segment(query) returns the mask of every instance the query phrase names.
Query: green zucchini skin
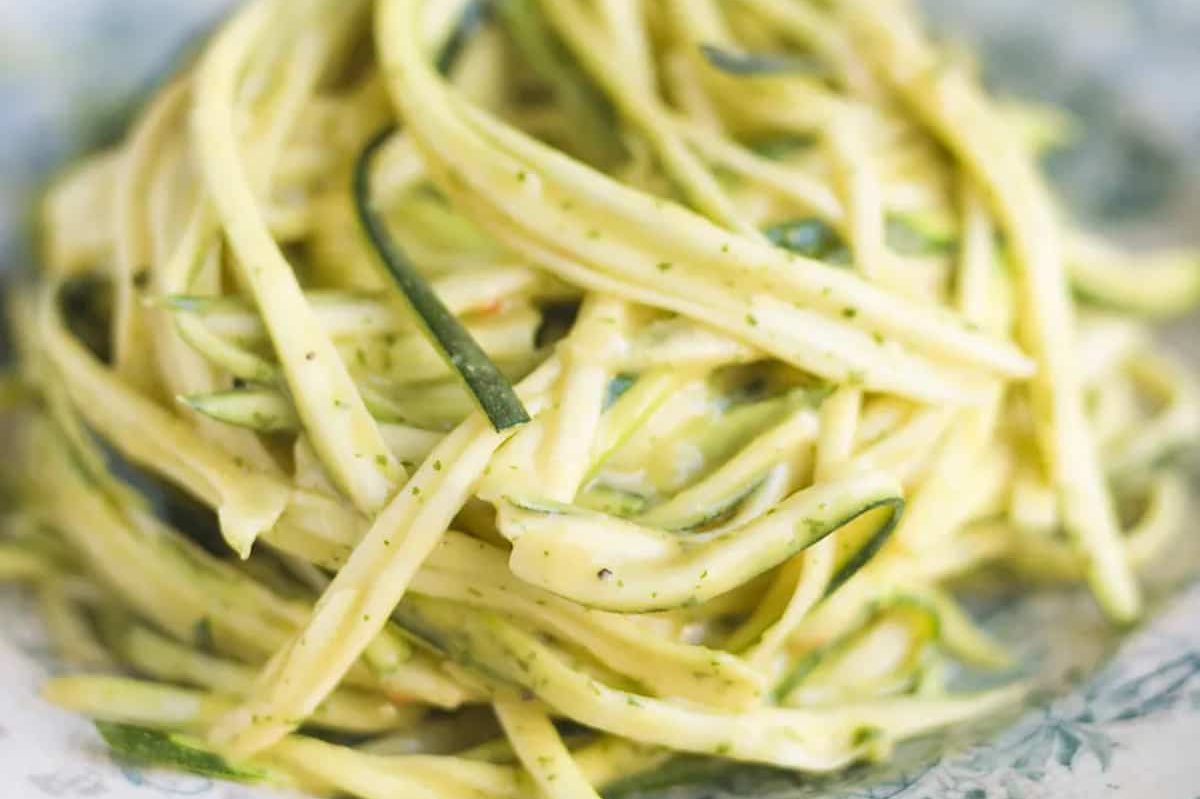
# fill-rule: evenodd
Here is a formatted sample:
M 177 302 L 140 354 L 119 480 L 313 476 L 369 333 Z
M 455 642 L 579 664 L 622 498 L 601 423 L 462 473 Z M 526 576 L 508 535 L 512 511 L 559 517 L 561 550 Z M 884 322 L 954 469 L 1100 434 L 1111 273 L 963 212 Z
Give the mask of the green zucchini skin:
M 383 221 L 370 205 L 370 168 L 374 157 L 394 132 L 394 126 L 388 126 L 375 135 L 363 150 L 355 165 L 352 190 L 359 220 L 368 240 L 384 266 L 419 319 L 430 340 L 465 384 L 497 432 L 504 432 L 528 423 L 530 416 L 509 382 L 456 317 L 451 314 L 426 280 L 393 241 Z
M 292 404 L 281 391 L 270 389 L 237 389 L 201 395 L 178 396 L 178 401 L 195 411 L 218 421 L 263 433 L 295 432 L 301 429 L 301 422 Z
M 888 498 L 865 507 L 851 518 L 845 520 L 840 526 L 847 524 L 865 514 L 880 507 L 888 507 L 891 511 L 886 522 L 878 528 L 850 558 L 835 572 L 826 590 L 826 596 L 832 594 L 874 558 L 890 538 L 903 516 L 906 504 L 902 498 Z
M 765 229 L 764 234 L 772 243 L 781 248 L 800 255 L 836 265 L 845 266 L 850 264 L 852 259 L 848 247 L 840 235 L 828 224 L 818 218 L 804 218 L 777 223 Z
M 488 0 L 472 0 L 463 10 L 450 36 L 443 46 L 438 56 L 436 64 L 438 71 L 444 75 L 448 75 L 458 63 L 472 37 L 483 28 L 490 18 L 492 7 Z
M 936 609 L 919 598 L 902 593 L 876 601 L 866 612 L 863 621 L 850 632 L 821 649 L 812 652 L 797 663 L 771 692 L 774 700 L 779 703 L 800 686 L 824 664 L 841 655 L 877 622 L 890 613 L 901 611 L 909 614 L 922 632 L 914 643 L 914 649 L 921 649 L 927 644 L 941 639 L 941 619 Z
M 845 497 L 840 508 L 817 509 L 835 500 L 826 500 L 830 487 L 794 494 L 786 520 L 794 520 L 791 537 L 784 541 L 779 535 L 786 518 L 769 514 L 737 530 L 727 531 L 701 542 L 689 536 L 653 528 L 564 505 L 508 496 L 500 509 L 498 527 L 514 544 L 509 566 L 519 577 L 544 589 L 592 608 L 618 612 L 654 612 L 699 604 L 803 551 L 859 518 L 877 511 L 886 511 L 885 517 L 873 521 L 870 535 L 837 572 L 832 590 L 850 578 L 878 552 L 899 522 L 905 505 L 897 490 L 876 476 L 872 484 L 854 488 L 865 496 Z M 775 541 L 758 557 L 750 558 L 738 553 L 749 535 Z M 809 516 L 808 507 L 827 516 Z M 614 543 L 616 536 L 627 536 L 619 546 Z M 604 544 L 590 543 L 599 537 L 602 530 Z
M 736 52 L 711 44 L 703 44 L 700 48 L 702 54 L 709 65 L 727 74 L 739 77 L 762 77 L 786 75 L 809 75 L 817 77 L 826 77 L 826 72 L 816 60 L 793 56 L 756 53 Z
M 233 765 L 220 755 L 194 745 L 182 736 L 133 725 L 96 721 L 95 725 L 101 736 L 116 756 L 137 764 L 167 767 L 198 775 L 239 782 L 260 783 L 268 780 L 268 775 L 261 770 Z

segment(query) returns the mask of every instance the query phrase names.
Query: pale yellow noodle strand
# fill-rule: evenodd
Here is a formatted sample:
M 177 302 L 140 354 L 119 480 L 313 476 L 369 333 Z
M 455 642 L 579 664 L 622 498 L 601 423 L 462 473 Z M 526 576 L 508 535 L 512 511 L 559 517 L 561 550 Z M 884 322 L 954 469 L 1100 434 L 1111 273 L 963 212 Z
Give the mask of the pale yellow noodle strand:
M 346 490 L 359 508 L 372 513 L 380 509 L 405 475 L 387 446 L 331 341 L 324 334 L 305 299 L 291 267 L 267 231 L 256 210 L 257 203 L 243 167 L 236 136 L 237 129 L 232 96 L 238 80 L 238 68 L 273 18 L 274 4 L 259 1 L 245 8 L 217 39 L 197 74 L 195 129 L 206 185 L 269 331 L 302 420 L 332 477 Z
M 545 712 L 532 701 L 513 697 L 506 697 L 495 700 L 494 707 L 498 718 L 524 768 L 532 777 L 546 799 L 599 799 L 599 795 L 588 781 L 564 744 Z
M 838 536 L 836 532 L 785 564 L 775 582 L 781 588 L 794 586 L 781 615 L 762 635 L 759 641 L 748 654 L 751 662 L 765 669 L 807 614 L 823 596 L 833 575 L 838 551 Z M 826 399 L 821 411 L 821 428 L 816 450 L 815 481 L 830 480 L 846 460 L 851 456 L 862 405 L 862 391 L 843 387 Z
M 114 219 L 116 224 L 113 266 L 113 346 L 115 363 L 122 378 L 145 390 L 153 387 L 153 374 L 149 368 L 150 343 L 146 339 L 147 328 L 144 310 L 138 306 L 139 292 L 135 285 L 141 271 L 149 270 L 153 250 L 151 239 L 154 221 L 149 212 L 147 200 L 154 177 L 154 171 L 170 138 L 179 124 L 189 98 L 189 82 L 182 78 L 164 90 L 149 108 L 126 144 L 116 179 Z
M 966 76 L 950 68 L 939 70 L 936 58 L 909 20 L 897 14 L 891 0 L 881 8 L 860 0 L 845 0 L 850 25 L 867 41 L 872 55 L 906 99 L 964 163 L 986 191 L 1011 240 L 1019 276 L 1021 334 L 1038 361 L 1039 369 L 1031 385 L 1040 442 L 1062 503 L 1064 523 L 1089 557 L 1089 581 L 1106 612 L 1119 621 L 1131 621 L 1141 613 L 1140 591 L 1120 542 L 1116 514 L 1085 418 L 1083 393 L 1073 353 L 1074 319 L 1056 213 L 1026 151 L 1000 133 L 1002 126 Z
M 266 748 L 300 724 L 333 689 L 382 628 L 416 572 L 468 498 L 496 450 L 513 433 L 496 433 L 478 412 L 437 445 L 401 492 L 384 508 L 318 602 L 305 629 L 274 656 L 260 675 L 257 692 L 213 729 L 212 738 L 230 750 L 248 754 Z M 551 359 L 521 385 L 527 408 L 536 415 L 549 383 L 559 374 L 559 363 Z

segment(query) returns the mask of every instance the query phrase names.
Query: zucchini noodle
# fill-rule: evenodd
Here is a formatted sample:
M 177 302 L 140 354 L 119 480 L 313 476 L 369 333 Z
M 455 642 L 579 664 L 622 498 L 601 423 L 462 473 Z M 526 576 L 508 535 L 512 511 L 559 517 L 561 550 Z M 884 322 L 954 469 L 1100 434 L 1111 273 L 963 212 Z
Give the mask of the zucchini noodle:
M 93 718 L 120 755 L 218 777 L 358 797 L 599 797 L 607 785 L 686 753 L 819 773 L 886 756 L 898 741 L 1019 703 L 1023 685 L 964 695 L 944 684 L 953 667 L 1007 668 L 1012 657 L 975 624 L 955 596 L 974 572 L 1002 573 L 1017 590 L 1045 582 L 1086 583 L 1114 622 L 1131 623 L 1142 610 L 1138 580 L 1188 519 L 1188 487 L 1177 456 L 1200 437 L 1200 383 L 1155 342 L 1148 322 L 1185 313 L 1200 301 L 1200 256 L 1190 251 L 1135 254 L 1081 230 L 1056 207 L 1036 167 L 1037 150 L 1068 128 L 1052 110 L 998 104 L 926 35 L 903 0 L 249 0 L 147 108 L 122 145 L 70 169 L 46 196 L 43 273 L 10 293 L 18 363 L 1 396 L 24 468 L 3 471 L 5 497 L 17 497 L 0 542 L 0 579 L 32 585 L 59 656 L 77 673 L 50 681 L 45 696 Z

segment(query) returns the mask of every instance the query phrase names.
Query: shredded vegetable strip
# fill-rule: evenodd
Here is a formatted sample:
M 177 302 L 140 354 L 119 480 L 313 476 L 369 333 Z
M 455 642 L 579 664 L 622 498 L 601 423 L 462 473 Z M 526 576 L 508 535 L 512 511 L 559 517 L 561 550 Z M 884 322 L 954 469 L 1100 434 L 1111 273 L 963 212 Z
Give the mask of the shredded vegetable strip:
M 519 699 L 500 699 L 495 704 L 496 712 L 502 726 L 520 760 L 544 795 L 553 799 L 598 799 L 599 795 L 586 779 L 547 716 L 535 706 Z
M 252 290 L 281 361 L 301 417 L 332 476 L 350 494 L 359 508 L 370 513 L 380 509 L 402 477 L 404 472 L 385 445 L 341 359 L 311 312 L 292 270 L 255 210 L 257 203 L 241 162 L 236 139 L 236 125 L 231 98 L 236 90 L 239 67 L 268 26 L 274 4 L 261 0 L 247 7 L 219 38 L 198 75 L 195 133 L 209 191 L 239 260 L 241 272 Z
M 513 394 L 510 386 L 476 343 L 444 306 L 428 284 L 424 282 L 402 253 L 396 249 L 372 205 L 369 179 L 373 156 L 387 141 L 393 131 L 385 130 L 366 146 L 355 168 L 354 192 L 362 225 L 385 266 L 399 286 L 413 310 L 417 313 L 446 358 L 463 380 L 489 418 L 496 431 L 501 432 L 529 421 L 528 413 Z
M 171 125 L 178 123 L 178 115 L 186 106 L 189 88 L 186 81 L 180 81 L 164 91 L 146 113 L 130 141 L 118 174 L 115 192 L 119 203 L 114 212 L 117 229 L 114 233 L 114 291 L 113 349 L 116 362 L 124 377 L 140 387 L 150 388 L 153 375 L 144 362 L 149 351 L 144 310 L 139 308 L 135 284 L 140 270 L 146 269 L 151 257 L 151 221 L 147 199 L 153 177 L 152 170 L 158 164 L 157 151 L 165 146 Z
M 1062 249 L 1062 240 L 1052 204 L 1026 153 L 1009 141 L 998 140 L 989 109 L 964 75 L 955 71 L 936 72 L 935 57 L 906 19 L 898 19 L 894 10 L 869 10 L 864 3 L 850 2 L 851 22 L 870 36 L 886 70 L 907 99 L 976 175 L 1006 226 L 1016 256 L 1022 296 L 1020 322 L 1023 337 L 1040 363 L 1031 387 L 1041 447 L 1060 496 L 1065 524 L 1089 556 L 1090 580 L 1099 600 L 1116 620 L 1129 621 L 1138 615 L 1141 599 L 1130 565 L 1121 552 L 1116 512 L 1107 489 L 1094 442 L 1087 433 L 1083 392 L 1073 354 L 1073 317 Z

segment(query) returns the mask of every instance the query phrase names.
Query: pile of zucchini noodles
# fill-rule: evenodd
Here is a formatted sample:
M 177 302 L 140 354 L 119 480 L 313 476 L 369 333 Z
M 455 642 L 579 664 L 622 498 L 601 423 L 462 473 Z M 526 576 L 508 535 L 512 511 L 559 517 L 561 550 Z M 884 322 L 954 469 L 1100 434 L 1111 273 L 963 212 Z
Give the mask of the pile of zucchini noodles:
M 957 667 L 1003 667 L 1010 659 L 962 610 L 951 591 L 982 569 L 1014 581 L 1085 581 L 1116 623 L 1139 617 L 1138 573 L 1183 524 L 1188 495 L 1175 454 L 1198 433 L 1196 383 L 1152 341 L 1146 320 L 1185 313 L 1200 296 L 1200 258 L 1184 251 L 1133 255 L 1080 231 L 1054 202 L 1037 171 L 1038 155 L 1070 137 L 1069 121 L 1052 110 L 991 100 L 964 53 L 932 44 L 901 0 L 251 0 L 217 31 L 196 63 L 159 92 L 121 146 L 71 168 L 45 198 L 43 272 L 11 293 L 20 370 L 4 385 L 21 456 L 8 468 L 0 575 L 33 583 L 58 653 L 82 673 L 50 680 L 46 696 L 92 718 L 120 755 L 209 774 L 363 797 L 586 797 L 682 752 L 819 772 L 886 755 L 897 740 L 999 711 L 1022 696 L 1020 685 L 968 696 L 947 688 Z

